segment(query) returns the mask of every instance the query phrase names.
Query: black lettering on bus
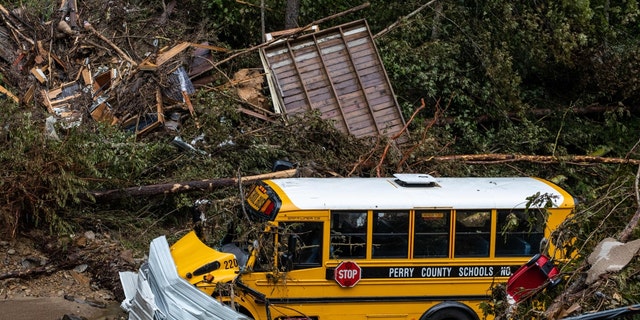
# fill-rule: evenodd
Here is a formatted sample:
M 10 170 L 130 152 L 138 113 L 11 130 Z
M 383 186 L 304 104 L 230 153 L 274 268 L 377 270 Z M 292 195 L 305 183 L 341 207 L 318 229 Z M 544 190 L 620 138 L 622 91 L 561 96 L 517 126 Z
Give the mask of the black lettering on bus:
M 232 259 L 230 260 L 223 261 L 225 270 L 226 269 L 230 269 L 233 268 L 238 267 L 238 263 L 236 259 Z
M 362 267 L 362 279 L 371 279 L 418 278 L 456 278 L 501 277 L 509 277 L 519 266 L 395 266 L 391 267 Z M 328 268 L 327 274 L 334 272 Z M 332 275 L 326 279 L 333 279 Z

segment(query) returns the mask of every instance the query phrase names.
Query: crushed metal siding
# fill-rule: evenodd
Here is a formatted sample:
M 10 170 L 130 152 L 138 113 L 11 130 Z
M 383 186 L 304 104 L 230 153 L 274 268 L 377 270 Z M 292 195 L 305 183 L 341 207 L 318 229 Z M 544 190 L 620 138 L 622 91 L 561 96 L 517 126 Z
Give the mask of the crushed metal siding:
M 319 111 L 322 118 L 332 120 L 337 129 L 358 137 L 383 135 L 391 137 L 400 132 L 405 123 L 390 83 L 365 19 L 283 41 L 278 41 L 262 49 L 261 55 L 269 83 L 276 111 L 291 116 L 314 110 Z
M 148 262 L 141 267 L 138 273 L 132 272 L 120 272 L 120 278 L 126 298 L 121 304 L 122 308 L 129 313 L 129 320 L 159 320 L 167 319 L 184 320 L 191 319 L 250 320 L 247 317 L 224 305 L 201 291 L 178 275 L 166 238 L 162 235 L 151 242 Z

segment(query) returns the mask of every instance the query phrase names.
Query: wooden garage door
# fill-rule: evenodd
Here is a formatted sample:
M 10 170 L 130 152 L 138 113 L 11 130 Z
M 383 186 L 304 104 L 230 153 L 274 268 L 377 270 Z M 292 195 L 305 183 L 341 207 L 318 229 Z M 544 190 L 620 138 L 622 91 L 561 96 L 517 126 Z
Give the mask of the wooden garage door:
M 262 58 L 270 81 L 270 85 L 276 110 L 291 116 L 312 110 L 319 110 L 323 119 L 331 119 L 338 129 L 358 137 L 381 135 L 392 136 L 400 132 L 405 123 L 388 78 L 365 19 L 295 38 L 277 42 L 262 49 Z

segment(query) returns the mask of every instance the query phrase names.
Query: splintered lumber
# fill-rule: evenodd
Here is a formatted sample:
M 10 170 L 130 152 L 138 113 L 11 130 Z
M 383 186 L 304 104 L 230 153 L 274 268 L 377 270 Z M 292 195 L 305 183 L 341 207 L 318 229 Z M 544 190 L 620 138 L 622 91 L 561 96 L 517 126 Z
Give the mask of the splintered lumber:
M 4 95 L 9 98 L 13 100 L 14 102 L 18 103 L 19 101 L 18 97 L 14 95 L 14 94 L 4 87 L 0 85 L 0 96 Z
M 160 184 L 126 188 L 122 189 L 103 191 L 92 191 L 88 194 L 94 197 L 96 201 L 103 201 L 114 200 L 129 197 L 149 196 L 167 194 L 173 194 L 194 191 L 209 191 L 217 188 L 234 186 L 240 183 L 250 183 L 264 179 L 285 178 L 295 176 L 298 169 L 289 169 L 270 173 L 238 178 L 223 178 L 194 181 Z

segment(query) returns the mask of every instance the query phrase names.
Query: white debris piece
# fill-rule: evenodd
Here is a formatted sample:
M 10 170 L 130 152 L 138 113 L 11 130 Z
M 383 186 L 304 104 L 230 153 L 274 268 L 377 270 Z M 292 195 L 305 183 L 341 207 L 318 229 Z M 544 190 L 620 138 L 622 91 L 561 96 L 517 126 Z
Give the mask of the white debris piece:
M 626 243 L 622 243 L 612 238 L 606 238 L 598 244 L 593 252 L 589 255 L 588 260 L 591 266 L 587 273 L 586 283 L 590 284 L 594 282 L 603 274 L 609 272 L 614 272 L 622 270 L 636 254 L 640 248 L 640 239 Z

